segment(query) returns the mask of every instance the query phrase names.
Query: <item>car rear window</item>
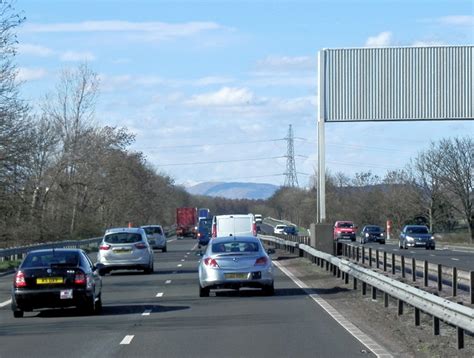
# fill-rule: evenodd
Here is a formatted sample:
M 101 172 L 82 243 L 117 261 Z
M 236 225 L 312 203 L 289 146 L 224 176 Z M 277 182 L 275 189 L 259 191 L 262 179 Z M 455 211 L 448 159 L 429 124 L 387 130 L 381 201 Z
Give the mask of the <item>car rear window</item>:
M 106 243 L 113 244 L 122 244 L 133 243 L 137 242 L 142 241 L 142 237 L 140 234 L 136 233 L 115 233 L 113 234 L 109 234 L 105 236 L 104 240 Z
M 162 231 L 160 227 L 146 227 L 148 228 L 144 228 L 146 234 L 149 235 L 157 234 L 162 235 Z
M 259 252 L 259 247 L 258 243 L 254 242 L 250 242 L 232 241 L 233 242 L 217 243 L 213 243 L 212 248 L 213 253 L 230 253 L 232 252 L 239 253 L 237 252 L 244 253 Z
M 79 258 L 78 253 L 72 252 L 64 252 L 52 251 L 50 252 L 32 253 L 28 254 L 21 266 L 21 268 L 42 267 L 49 267 L 53 265 L 78 266 Z
M 204 228 L 207 229 L 211 229 L 212 225 L 212 219 L 207 219 L 203 220 L 200 220 L 199 223 L 199 227 L 200 229 Z

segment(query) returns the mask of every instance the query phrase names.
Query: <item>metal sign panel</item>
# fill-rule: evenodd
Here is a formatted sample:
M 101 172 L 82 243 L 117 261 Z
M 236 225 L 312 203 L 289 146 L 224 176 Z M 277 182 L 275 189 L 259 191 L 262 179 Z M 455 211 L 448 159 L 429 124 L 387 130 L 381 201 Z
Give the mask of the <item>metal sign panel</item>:
M 474 119 L 474 46 L 445 46 L 443 47 L 408 47 L 341 49 L 327 49 L 320 51 L 320 67 L 320 73 L 323 79 L 320 103 L 324 105 L 322 114 L 325 122 L 346 121 L 390 121 Z

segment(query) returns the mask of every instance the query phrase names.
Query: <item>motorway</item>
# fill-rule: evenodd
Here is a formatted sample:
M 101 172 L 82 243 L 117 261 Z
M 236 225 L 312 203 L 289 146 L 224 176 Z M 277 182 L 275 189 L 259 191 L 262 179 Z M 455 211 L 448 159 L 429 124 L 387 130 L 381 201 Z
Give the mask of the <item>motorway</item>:
M 373 356 L 370 350 L 338 323 L 289 277 L 277 268 L 275 276 L 276 296 L 266 297 L 258 290 L 219 291 L 206 298 L 199 298 L 197 266 L 200 259 L 194 239 L 172 240 L 168 244 L 168 253 L 155 252 L 155 274 L 147 275 L 137 272 L 113 272 L 103 278 L 103 313 L 96 316 L 83 316 L 74 309 L 46 310 L 26 312 L 24 318 L 14 319 L 8 303 L 12 275 L 0 278 L 0 319 L 0 357 L 157 357 L 248 357 L 252 356 L 273 357 L 306 357 L 323 356 L 346 357 Z

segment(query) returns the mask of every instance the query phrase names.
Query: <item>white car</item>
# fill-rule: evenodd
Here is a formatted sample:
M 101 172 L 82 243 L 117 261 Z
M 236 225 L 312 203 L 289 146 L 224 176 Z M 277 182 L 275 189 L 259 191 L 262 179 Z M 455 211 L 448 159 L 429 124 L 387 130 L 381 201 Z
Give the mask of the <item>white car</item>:
M 152 249 L 159 249 L 163 251 L 161 252 L 167 252 L 167 244 L 166 237 L 164 233 L 163 228 L 159 225 L 148 225 L 140 227 L 144 229 L 147 236 L 148 241 Z
M 284 229 L 285 229 L 287 225 L 279 224 L 274 227 L 274 233 L 277 234 L 284 234 Z

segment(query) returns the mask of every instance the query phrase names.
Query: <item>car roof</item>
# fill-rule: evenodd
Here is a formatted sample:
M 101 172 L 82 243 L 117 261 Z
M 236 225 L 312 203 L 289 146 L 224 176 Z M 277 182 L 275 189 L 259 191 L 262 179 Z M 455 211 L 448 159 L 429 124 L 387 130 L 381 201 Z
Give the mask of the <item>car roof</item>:
M 427 228 L 427 226 L 425 225 L 405 225 L 405 227 L 414 227 Z
M 217 237 L 212 239 L 212 243 L 221 243 L 235 241 L 253 242 L 257 242 L 261 241 L 256 237 L 252 236 L 220 236 L 222 237 Z
M 140 235 L 143 231 L 143 229 L 141 228 L 133 228 L 124 227 L 120 228 L 115 228 L 107 229 L 105 233 L 105 234 L 116 233 L 124 232 L 127 233 L 140 233 Z
M 83 253 L 85 252 L 81 249 L 71 248 L 49 248 L 47 249 L 42 249 L 32 250 L 28 252 L 28 254 L 35 253 L 43 253 L 52 252 L 71 253 Z
M 145 228 L 156 227 L 160 227 L 161 229 L 161 225 L 157 225 L 153 224 L 154 225 L 146 225 L 139 227 L 141 228 Z

